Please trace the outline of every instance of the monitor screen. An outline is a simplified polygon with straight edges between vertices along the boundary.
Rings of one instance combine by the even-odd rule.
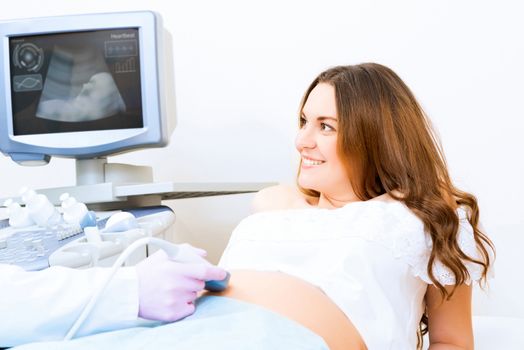
[[[52,156],[86,159],[96,158],[141,148],[166,146],[174,125],[174,83],[171,50],[171,37],[164,28],[159,14],[149,11],[105,13],[24,19],[0,22],[0,150],[20,164],[46,164]]]
[[[83,131],[136,128],[143,128],[140,80],[139,32],[137,28],[126,28],[16,37],[9,38],[12,114],[14,135],[25,135]]]

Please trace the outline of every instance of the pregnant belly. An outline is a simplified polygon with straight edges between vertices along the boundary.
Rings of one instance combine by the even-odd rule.
[[[367,349],[359,333],[345,314],[318,288],[298,278],[279,272],[267,272],[247,270],[235,270],[231,272],[231,277],[228,289],[221,293],[208,293],[232,298],[259,305],[280,314],[301,324],[322,337],[326,342],[331,350],[344,349]]]

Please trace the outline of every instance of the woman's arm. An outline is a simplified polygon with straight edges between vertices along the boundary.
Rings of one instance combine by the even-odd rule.
[[[451,299],[442,301],[441,295],[437,288],[432,285],[429,285],[425,296],[427,308],[430,346],[429,350],[473,349],[474,344],[473,337],[471,307],[471,303],[472,287],[467,285],[461,285],[457,287]],[[450,292],[452,289],[452,285],[445,288]]]

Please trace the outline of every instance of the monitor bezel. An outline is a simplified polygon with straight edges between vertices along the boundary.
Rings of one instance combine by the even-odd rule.
[[[157,13],[149,11],[106,13],[40,18],[33,18],[0,23],[0,112],[3,116],[0,120],[0,147],[3,153],[10,155],[14,160],[20,154],[25,156],[29,154],[67,157],[81,159],[97,157],[118,153],[137,148],[166,146],[168,139],[166,108],[164,101],[163,76],[164,55],[161,18]],[[81,32],[95,30],[120,29],[137,28],[139,33],[139,54],[142,97],[143,128],[104,130],[28,135],[14,135],[11,95],[11,85],[9,39],[15,37],[38,35]]]

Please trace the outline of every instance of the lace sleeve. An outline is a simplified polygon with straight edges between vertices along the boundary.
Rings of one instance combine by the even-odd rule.
[[[460,208],[458,213],[459,215],[459,231],[457,239],[461,250],[468,256],[477,260],[482,260],[482,256],[478,249],[475,241],[472,227],[467,219],[465,211]],[[430,254],[432,247],[431,239],[428,234],[426,239],[428,248],[424,258],[419,260],[417,264],[413,266],[414,273],[428,284],[433,284],[428,274],[427,269]],[[433,275],[442,285],[455,285],[455,277],[450,269],[445,266],[442,262],[436,261],[433,266]],[[464,282],[469,285],[473,282],[480,280],[483,272],[483,266],[469,261],[463,261],[469,273],[469,278]],[[493,277],[493,269],[491,266],[488,271],[488,279]]]

